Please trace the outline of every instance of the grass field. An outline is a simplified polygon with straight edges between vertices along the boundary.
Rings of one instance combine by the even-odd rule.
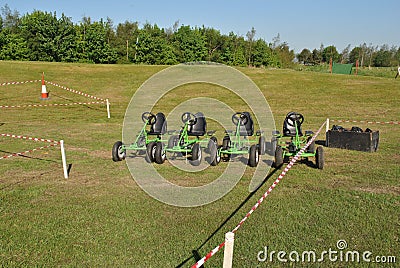
[[[18,62],[0,62],[0,82],[23,81],[40,78],[43,71],[47,80],[102,98],[109,98],[111,103],[111,119],[107,119],[105,105],[73,105],[66,107],[0,108],[0,133],[6,133],[58,140],[65,140],[68,163],[72,165],[69,180],[63,177],[59,147],[39,151],[23,156],[0,160],[0,267],[82,267],[189,267],[195,263],[194,255],[203,256],[223,241],[225,233],[233,229],[278,176],[283,168],[271,170],[264,183],[256,192],[248,192],[252,171],[249,167],[240,181],[231,192],[216,202],[196,208],[183,208],[166,205],[148,196],[136,183],[124,162],[114,163],[111,159],[111,148],[114,142],[121,139],[122,126],[125,110],[133,94],[145,80],[166,67],[162,66],[99,65]],[[380,131],[379,150],[372,153],[325,148],[325,169],[319,170],[303,164],[296,164],[276,188],[236,233],[234,253],[234,267],[275,267],[283,265],[274,255],[274,261],[259,262],[256,255],[267,246],[269,251],[303,252],[313,250],[319,254],[330,249],[337,250],[337,240],[345,240],[349,246],[345,250],[372,252],[371,259],[376,256],[396,256],[397,266],[400,261],[400,125],[343,124],[344,127],[358,126]],[[305,116],[304,128],[316,131],[326,118],[379,121],[400,121],[400,81],[388,78],[338,75],[288,70],[272,70],[241,68],[259,87],[271,106],[279,130],[285,115],[292,110],[300,112]],[[50,100],[40,101],[40,82],[0,87],[0,105],[51,104],[92,101],[88,98],[48,85]],[[198,185],[224,169],[226,162],[199,175],[177,170],[167,164],[157,167],[162,172],[183,185]],[[165,98],[184,100],[190,98],[185,92],[193,92],[197,95],[218,98],[222,96],[238,110],[245,109],[245,104],[226,92],[202,86],[200,91],[193,88],[178,88]],[[0,156],[48,145],[43,143],[0,137]],[[375,263],[330,262],[326,256],[323,266],[331,267],[370,266]],[[223,252],[218,252],[204,267],[222,267]],[[174,106],[169,100],[157,107],[167,110]],[[321,267],[321,263],[307,263],[290,265]],[[389,263],[378,267],[394,267],[395,263]]]

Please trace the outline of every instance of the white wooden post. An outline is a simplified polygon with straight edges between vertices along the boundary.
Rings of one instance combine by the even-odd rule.
[[[328,117],[326,120],[326,131],[327,133],[330,127],[329,124],[330,126],[330,121]]]
[[[108,99],[106,99],[107,109],[107,114],[109,120],[110,117],[110,104]]]
[[[225,242],[224,255],[223,268],[232,268],[233,256],[234,238],[234,234],[233,232],[229,232],[225,234]]]
[[[328,136],[327,132],[328,132],[330,127],[329,124],[330,126],[330,121],[328,117],[326,120],[326,133],[325,138],[326,136],[325,146],[328,146],[328,140],[327,136]]]
[[[64,176],[65,179],[68,179],[68,173],[66,161],[66,158],[64,146],[64,142],[62,139],[60,142],[61,151],[62,161]]]

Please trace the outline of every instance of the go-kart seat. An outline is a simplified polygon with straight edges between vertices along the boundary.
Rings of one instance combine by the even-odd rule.
[[[199,112],[195,114],[196,121],[195,124],[189,124],[188,127],[188,135],[191,136],[204,136],[206,132],[206,120],[204,114],[200,112]]]
[[[155,123],[151,125],[150,130],[148,133],[150,135],[162,135],[166,133],[167,129],[167,123],[165,115],[162,113],[160,112],[156,114],[156,118]]]
[[[297,131],[299,136],[303,136],[302,130],[301,128],[302,120],[304,120],[304,117],[301,121],[296,119],[298,114],[294,112],[289,112],[284,121],[283,128],[283,135],[289,137],[295,137],[296,135],[296,128],[297,126]]]
[[[245,124],[243,124],[243,121],[240,121],[239,135],[242,136],[253,136],[254,132],[254,126],[252,118],[249,112],[242,112],[241,115],[247,117],[247,121],[245,118]]]

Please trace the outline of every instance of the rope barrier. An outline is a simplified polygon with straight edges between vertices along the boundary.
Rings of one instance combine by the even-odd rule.
[[[400,121],[389,121],[383,122],[377,121],[373,122],[375,121],[359,120],[361,121],[353,120],[340,120],[330,119],[331,122],[346,123],[359,123],[376,124],[387,124],[396,125],[400,125]]]
[[[269,188],[262,196],[245,216],[239,223],[232,231],[232,233],[235,233],[259,206],[272,191],[283,178],[295,163],[316,138],[319,134],[323,128],[326,123],[326,120],[318,130],[303,148],[292,158],[290,162],[281,173],[278,177]],[[208,254],[193,265],[192,268],[199,268],[222,248],[225,246],[225,241],[218,246],[209,252]]]
[[[4,82],[0,84],[0,86],[16,85],[20,84],[33,83],[41,81],[39,80],[27,80],[29,81],[15,82]]]
[[[0,136],[13,138],[22,139],[30,140],[35,141],[40,141],[44,142],[53,143],[59,144],[61,142],[57,141],[48,139],[41,138],[37,138],[26,136],[19,135],[7,134],[0,134]]]
[[[55,144],[51,144],[47,146],[44,146],[30,150],[25,151],[20,153],[15,153],[8,155],[6,155],[2,157],[0,157],[0,161],[2,159],[6,159],[11,157],[24,155],[28,153],[32,153],[32,152],[48,148],[59,145],[59,143],[53,143]]]
[[[48,81],[45,82],[47,83],[60,88],[71,92],[77,94],[94,99],[102,101],[105,101],[105,99],[99,98],[92,95],[87,94],[73,89],[67,88],[69,87],[62,86],[56,83]]]
[[[105,101],[97,101],[95,102],[79,102],[64,104],[38,104],[20,105],[0,105],[0,108],[18,108],[35,107],[41,107],[60,106],[67,106],[78,105],[82,105],[101,104],[105,104]]]

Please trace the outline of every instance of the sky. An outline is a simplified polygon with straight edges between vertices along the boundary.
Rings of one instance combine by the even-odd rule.
[[[84,16],[89,17],[94,21],[111,18],[115,26],[126,21],[139,22],[140,28],[147,22],[157,25],[162,28],[172,27],[177,20],[180,25],[201,26],[211,27],[218,30],[223,34],[233,32],[238,35],[246,37],[246,33],[254,27],[256,31],[256,39],[261,38],[269,42],[279,34],[281,42],[285,42],[297,53],[306,48],[310,49],[319,48],[322,44],[326,47],[333,44],[340,51],[350,44],[352,48],[364,43],[380,46],[384,44],[400,47],[400,0],[287,0],[283,1],[275,0],[203,0],[199,1],[181,0],[140,0],[110,0],[106,1],[82,0],[0,0],[0,7],[9,6],[12,11],[17,10],[21,16],[36,10],[54,12],[59,16],[63,13],[75,23],[79,23]]]

